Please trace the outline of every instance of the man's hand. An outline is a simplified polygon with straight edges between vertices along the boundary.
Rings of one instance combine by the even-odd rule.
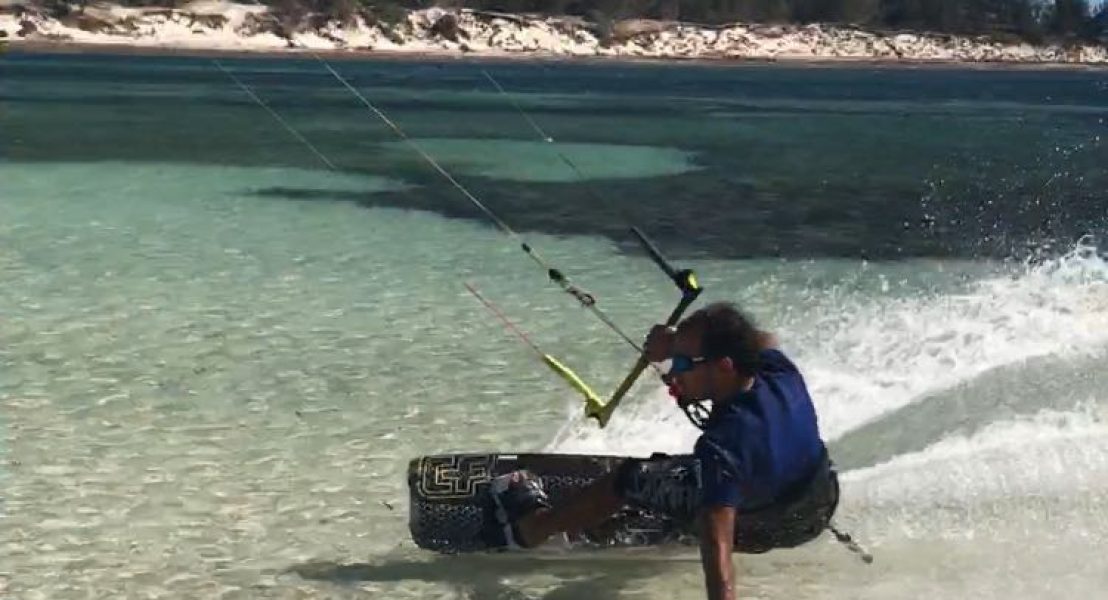
[[[644,354],[650,362],[661,362],[670,358],[672,354],[672,349],[676,332],[675,328],[660,324],[654,326],[649,333],[644,344]]]
[[[714,506],[703,509],[701,514],[700,533],[700,551],[708,600],[734,600],[734,576],[732,560],[733,541],[736,510],[729,506]]]

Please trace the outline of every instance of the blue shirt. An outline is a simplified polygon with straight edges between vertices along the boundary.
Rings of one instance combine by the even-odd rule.
[[[769,505],[791,487],[810,477],[824,456],[825,446],[820,436],[815,409],[803,378],[796,366],[778,349],[760,351],[760,365],[751,389],[721,402],[716,400],[703,433],[695,445],[694,454],[700,461],[702,482],[702,506],[730,506],[742,510],[751,510]]]

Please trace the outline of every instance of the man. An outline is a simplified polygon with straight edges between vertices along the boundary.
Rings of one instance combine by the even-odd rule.
[[[801,372],[776,346],[772,336],[759,330],[731,303],[716,303],[691,314],[675,330],[657,325],[648,336],[644,352],[652,362],[672,360],[668,379],[680,404],[712,400],[712,408],[691,457],[656,457],[625,462],[618,471],[593,483],[563,506],[551,507],[539,479],[524,470],[496,478],[490,487],[506,546],[535,547],[556,533],[588,530],[629,504],[673,512],[674,484],[696,492],[697,504],[688,516],[696,518],[708,599],[733,599],[734,576],[731,555],[733,551],[755,553],[806,543],[826,529],[838,502],[838,484],[819,431],[816,413]],[[697,477],[674,478],[674,463],[695,466]]]

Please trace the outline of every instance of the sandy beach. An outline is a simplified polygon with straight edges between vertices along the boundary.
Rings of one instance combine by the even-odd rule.
[[[354,15],[346,23],[309,15],[293,25],[264,6],[212,0],[199,0],[176,9],[123,7],[106,3],[90,4],[83,12],[56,18],[28,6],[10,3],[0,4],[0,40],[21,51],[87,51],[208,54],[256,54],[325,53],[328,57],[463,58],[499,59],[503,58],[821,62],[914,64],[1059,65],[1108,65],[1108,48],[1100,46],[1037,45],[940,34],[872,31],[840,26],[733,24],[717,28],[672,22],[630,20],[613,23],[609,34],[600,39],[593,24],[574,18],[531,17],[434,8],[412,11],[396,23],[371,22],[363,15]]]

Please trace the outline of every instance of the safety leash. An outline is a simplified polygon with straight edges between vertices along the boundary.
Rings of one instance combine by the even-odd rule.
[[[835,537],[838,542],[842,544],[853,553],[858,554],[860,558],[864,563],[869,564],[873,563],[873,556],[862,548],[850,535],[837,529],[834,525],[829,523],[827,527]]]

